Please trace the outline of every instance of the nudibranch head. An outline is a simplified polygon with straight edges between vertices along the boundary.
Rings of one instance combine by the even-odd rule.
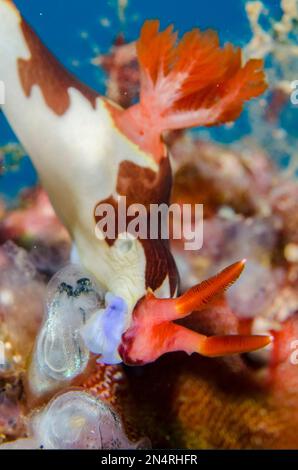
[[[225,291],[239,276],[244,268],[245,260],[233,264],[211,278],[193,287],[176,299],[157,299],[152,292],[148,292],[146,296],[138,302],[134,311],[132,323],[123,336],[119,352],[125,363],[133,365],[150,363],[167,352],[182,351],[191,354],[195,352],[209,357],[252,351],[266,346],[271,340],[269,336],[247,335],[205,336],[173,322],[187,316],[194,311],[198,312],[218,301]]]

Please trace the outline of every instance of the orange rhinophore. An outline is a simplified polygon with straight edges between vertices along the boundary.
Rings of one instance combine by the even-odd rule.
[[[201,309],[216,297],[220,296],[227,288],[237,280],[245,266],[245,259],[244,259],[229,266],[218,274],[189,289],[187,292],[177,299],[176,304],[176,309],[182,316],[192,311]]]
[[[217,33],[211,30],[203,31],[195,29],[185,34],[177,45],[177,35],[171,26],[160,32],[158,21],[146,21],[142,29],[140,38],[137,42],[137,52],[141,75],[141,83],[140,102],[115,118],[122,131],[145,151],[150,151],[158,161],[162,155],[161,133],[166,130],[186,128],[196,126],[210,126],[235,120],[240,114],[245,101],[260,95],[267,87],[263,70],[263,60],[251,59],[246,64],[242,63],[241,49],[228,44],[221,48]]]
[[[157,299],[151,291],[138,303],[134,311],[132,325],[123,336],[119,352],[124,361],[129,364],[142,364],[154,361],[164,353],[178,351],[184,351],[189,354],[196,353],[211,357],[252,351],[263,347],[270,343],[271,339],[269,336],[253,335],[233,335],[208,337],[172,322],[189,314],[194,310],[198,311],[204,309],[209,304],[220,297],[223,293],[238,277],[244,268],[245,259],[228,267],[215,276],[191,288],[184,294],[176,299]]]

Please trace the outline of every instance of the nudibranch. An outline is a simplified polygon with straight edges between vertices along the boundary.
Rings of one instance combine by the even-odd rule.
[[[110,203],[116,208],[121,197],[125,195],[127,204],[168,204],[171,190],[171,170],[168,152],[162,137],[164,131],[199,126],[211,126],[235,120],[241,112],[244,102],[261,94],[266,87],[261,60],[251,60],[242,65],[241,50],[229,44],[221,48],[217,34],[210,30],[203,32],[197,29],[185,34],[179,44],[171,26],[160,32],[158,21],[146,21],[136,47],[141,76],[140,102],[125,110],[83,84],[67,71],[48,50],[21,15],[11,0],[0,0],[0,78],[5,84],[6,97],[3,112],[35,165],[41,181],[57,213],[72,237],[81,263],[112,296],[108,296],[105,308],[99,311],[82,332],[82,336],[93,352],[114,363],[122,360],[129,364],[142,364],[150,362],[169,351],[197,352],[209,356],[249,351],[266,346],[271,339],[266,336],[246,336],[206,337],[173,322],[217,299],[240,274],[244,265],[242,261],[234,264],[212,278],[194,287],[178,298],[178,273],[166,239],[127,239],[117,232],[115,240],[95,237],[96,209],[99,204]]]

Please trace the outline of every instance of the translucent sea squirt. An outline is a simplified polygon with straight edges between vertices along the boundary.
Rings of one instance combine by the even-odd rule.
[[[1,445],[0,449],[35,449],[39,448],[50,449],[130,449],[150,446],[149,441],[143,440],[136,443],[131,443],[126,436],[119,418],[115,412],[105,403],[95,398],[87,392],[78,390],[70,390],[56,396],[43,408],[33,414],[30,420],[30,437],[25,439],[19,439],[15,441]]]

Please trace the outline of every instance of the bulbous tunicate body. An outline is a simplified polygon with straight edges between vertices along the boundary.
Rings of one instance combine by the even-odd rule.
[[[84,370],[89,360],[89,352],[80,334],[80,330],[96,310],[104,305],[104,291],[89,274],[80,267],[75,265],[67,265],[54,276],[48,286],[45,305],[46,311],[46,318],[38,336],[29,372],[29,384],[33,394],[39,395],[58,388],[62,384],[69,382]]]
[[[0,449],[32,449],[36,448],[53,449],[120,449],[147,448],[151,445],[148,440],[144,439],[136,443],[132,443],[127,437],[123,429],[122,424],[117,414],[105,403],[97,399],[87,392],[79,390],[69,390],[55,397],[41,410],[33,414],[30,421],[30,437],[26,439],[20,439],[0,446]]]

